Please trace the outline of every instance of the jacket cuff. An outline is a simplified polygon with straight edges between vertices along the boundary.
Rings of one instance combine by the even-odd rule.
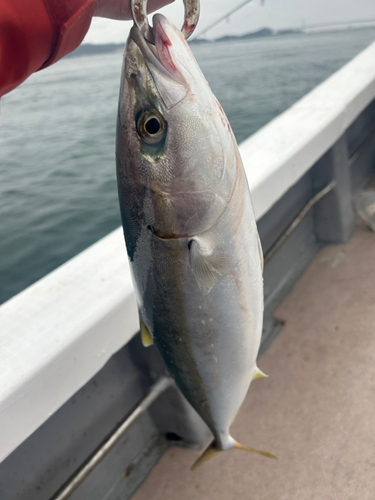
[[[71,0],[67,3],[60,0],[44,0],[45,5],[54,29],[54,40],[52,52],[48,60],[38,69],[40,70],[51,65],[66,55],[74,51],[80,45],[90,26],[92,17],[97,6],[96,0]]]

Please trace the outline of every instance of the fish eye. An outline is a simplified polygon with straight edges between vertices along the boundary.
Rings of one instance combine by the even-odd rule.
[[[159,120],[155,117],[151,117],[146,121],[144,127],[146,128],[145,129],[149,135],[154,135],[158,133],[161,127]]]
[[[137,131],[140,136],[146,143],[151,144],[156,144],[165,136],[166,124],[165,120],[160,113],[156,110],[147,110],[141,114],[137,122]]]

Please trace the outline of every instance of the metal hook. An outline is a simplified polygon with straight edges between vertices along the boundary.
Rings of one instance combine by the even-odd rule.
[[[148,0],[131,0],[131,10],[133,19],[135,24],[139,29],[147,41],[155,45],[155,41],[152,27],[149,25],[147,17],[147,6]],[[193,33],[197,24],[199,16],[200,6],[199,0],[183,0],[185,11],[184,23],[181,30],[186,39]]]

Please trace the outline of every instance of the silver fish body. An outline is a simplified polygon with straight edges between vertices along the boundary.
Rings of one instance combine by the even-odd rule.
[[[117,169],[120,205],[127,248],[139,310],[141,329],[145,335],[151,337],[181,391],[207,424],[215,437],[207,453],[241,447],[230,435],[229,428],[245,397],[252,379],[260,373],[256,365],[262,330],[263,306],[262,254],[247,181],[235,139],[224,112],[212,93],[182,35],[165,17],[156,14],[153,19],[156,49],[148,45],[137,28],[133,27],[126,47],[120,93],[117,133]]]

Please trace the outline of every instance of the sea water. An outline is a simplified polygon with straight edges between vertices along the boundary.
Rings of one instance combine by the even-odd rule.
[[[115,132],[122,53],[74,58],[66,58],[55,65],[33,75],[17,89],[2,98],[0,105],[0,304],[60,265],[120,225],[115,169]],[[375,39],[375,28],[308,34],[291,35],[242,41],[193,46],[193,51],[205,75],[228,117],[238,141],[242,141],[287,108],[355,56]]]

